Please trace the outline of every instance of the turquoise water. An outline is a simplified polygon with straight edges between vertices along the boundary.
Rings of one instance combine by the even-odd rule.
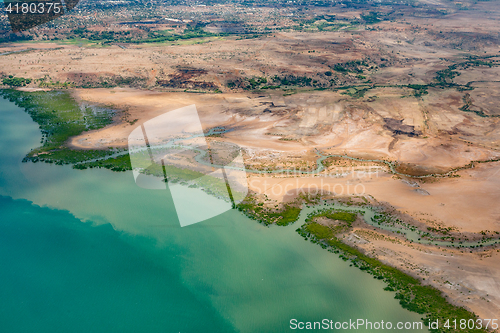
[[[316,245],[305,241],[294,231],[297,226],[267,228],[233,210],[204,222],[181,228],[175,216],[169,192],[142,189],[136,186],[131,173],[116,173],[106,170],[75,170],[68,166],[20,162],[26,153],[39,144],[40,134],[38,127],[23,110],[4,100],[0,100],[0,239],[0,332],[292,332],[288,322],[293,318],[304,321],[316,321],[325,318],[338,321],[361,318],[373,321],[420,321],[420,316],[402,309],[392,292],[383,291],[384,283],[357,269]],[[191,202],[192,209],[196,209],[196,202]]]

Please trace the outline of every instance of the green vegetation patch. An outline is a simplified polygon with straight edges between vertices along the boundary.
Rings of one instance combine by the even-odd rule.
[[[114,113],[112,110],[90,106],[84,107],[80,107],[76,101],[72,98],[68,92],[61,91],[39,92],[25,92],[10,89],[0,91],[0,95],[4,98],[14,103],[18,106],[24,109],[39,126],[42,132],[42,146],[36,149],[30,153],[31,155],[42,152],[46,152],[58,148],[71,137],[78,135],[85,131],[97,129],[101,128],[111,123]]]
[[[314,217],[325,216],[330,213],[323,211],[309,214],[305,224],[296,230],[304,238],[320,245],[331,252],[336,253],[345,261],[350,260],[354,266],[373,275],[377,279],[383,280],[388,286],[384,290],[396,292],[395,297],[405,309],[424,315],[426,324],[438,320],[442,323],[451,318],[456,319],[458,323],[461,320],[477,320],[478,316],[462,308],[448,303],[440,291],[433,287],[428,285],[423,285],[419,280],[408,275],[393,267],[384,264],[376,259],[369,257],[357,249],[346,244],[336,237],[337,232],[335,228],[322,225],[313,221]],[[441,325],[440,329],[428,329],[432,332],[463,332],[463,330],[450,328],[446,328]],[[467,332],[489,332],[484,329],[471,329]],[[348,220],[353,219],[343,214],[333,216],[340,217],[344,217]]]
[[[306,231],[310,234],[314,235],[319,239],[331,240],[334,236],[334,233],[331,228],[317,223],[315,222],[311,222],[313,223],[306,224],[305,227],[305,231]]]
[[[332,75],[331,71],[327,73],[318,73],[311,77],[306,76],[286,75],[280,76],[276,75],[268,78],[264,77],[240,78],[226,82],[228,88],[232,89],[239,88],[245,90],[260,90],[279,89],[283,90],[302,87],[304,88],[325,89],[333,86],[335,81],[324,79]]]
[[[264,207],[264,203],[257,203],[256,199],[250,196],[248,196],[245,200],[235,207],[242,212],[248,217],[266,225],[275,224],[280,226],[284,226],[288,225],[297,221],[301,211],[301,208],[293,205],[285,205],[280,209],[271,209]]]
[[[316,217],[325,217],[329,219],[344,221],[349,223],[349,224],[355,221],[356,219],[356,213],[349,212],[345,211],[333,210],[329,210],[313,215]]]
[[[173,33],[173,30],[151,31],[146,35],[140,35],[134,34],[129,31],[94,31],[83,28],[77,28],[72,30],[67,39],[74,39],[80,41],[85,41],[105,44],[114,43],[161,43],[212,37],[226,36],[230,33],[222,33],[216,34],[204,31],[202,26],[190,26],[180,34]]]
[[[379,18],[379,16],[380,14],[376,12],[370,12],[363,15],[363,14],[360,15],[361,19],[363,19],[364,20],[366,24],[372,24],[376,23],[381,22],[381,18]]]
[[[120,156],[89,162],[75,164],[73,167],[76,169],[81,169],[81,170],[89,168],[104,168],[108,169],[112,171],[119,172],[130,170],[132,169],[130,161],[130,156],[128,154]]]
[[[33,162],[39,162],[54,163],[59,165],[66,164],[75,164],[84,161],[96,159],[103,158],[110,155],[115,152],[112,150],[73,150],[65,147],[61,147],[63,148],[47,151],[49,152],[43,152],[25,157],[25,161],[30,160]]]
[[[414,96],[416,97],[420,97],[424,95],[427,95],[428,93],[427,88],[428,90],[428,85],[410,84],[409,83],[408,87],[414,90]]]
[[[41,161],[59,164],[74,164],[99,158],[103,158],[116,152],[108,149],[98,150],[72,150],[64,146],[65,142],[71,137],[78,135],[85,131],[99,129],[111,123],[114,114],[113,110],[92,106],[81,106],[73,99],[69,93],[64,91],[36,92],[27,92],[8,89],[0,91],[1,96],[25,110],[38,125],[42,133],[41,146],[34,149],[25,156],[24,162],[30,160],[34,162]]]
[[[284,209],[281,212],[271,213],[268,215],[272,218],[277,218],[277,220],[276,224],[281,226],[285,226],[296,221],[300,215],[301,209],[298,207],[291,206],[285,205]]]
[[[357,87],[346,87],[342,93],[341,94],[350,96],[357,99],[359,98],[363,98],[366,92],[373,88],[369,86],[359,86]]]
[[[29,78],[15,77],[13,75],[9,75],[7,78],[3,78],[2,83],[11,87],[20,87],[28,85],[32,82],[32,79]]]
[[[368,70],[369,64],[364,60],[356,60],[354,61],[347,61],[349,62],[335,64],[332,69],[338,72],[343,73],[348,73],[348,72],[352,73],[363,74],[364,70]]]

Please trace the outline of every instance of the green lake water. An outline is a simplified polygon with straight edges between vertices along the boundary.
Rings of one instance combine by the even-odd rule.
[[[301,321],[318,321],[326,318],[336,321],[348,321],[360,318],[372,321],[420,321],[420,315],[402,309],[392,292],[383,291],[385,284],[316,245],[306,241],[294,231],[299,225],[284,227],[265,227],[233,210],[204,222],[182,228],[177,220],[169,191],[148,190],[137,187],[130,172],[116,173],[106,170],[75,170],[68,166],[59,166],[41,163],[20,163],[29,150],[39,145],[41,135],[38,127],[24,111],[6,100],[0,101],[0,332],[221,332],[294,332],[289,326],[290,319],[295,318]],[[193,210],[197,209],[196,197],[186,200]]]

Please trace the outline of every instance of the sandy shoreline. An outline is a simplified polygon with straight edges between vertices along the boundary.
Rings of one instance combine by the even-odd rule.
[[[297,94],[287,99],[272,94],[264,95],[236,93],[232,94],[197,94],[143,91],[129,88],[108,89],[79,89],[73,92],[78,100],[114,108],[118,111],[113,123],[102,129],[84,133],[71,139],[69,146],[75,149],[95,149],[111,147],[127,148],[127,136],[133,129],[150,119],[169,111],[192,104],[196,105],[204,129],[221,125],[232,130],[219,139],[239,144],[245,151],[245,162],[249,168],[262,167],[282,168],[301,167],[314,168],[318,156],[313,149],[318,149],[325,154],[348,154],[352,156],[403,161],[435,170],[462,166],[476,159],[487,159],[500,156],[495,150],[477,147],[439,135],[425,139],[398,136],[397,140],[378,122],[376,114],[362,116],[356,108],[342,100],[338,93],[318,92]],[[480,164],[471,169],[459,171],[455,178],[429,179],[424,182],[412,179],[406,180],[388,173],[381,165],[344,161],[332,165],[320,175],[298,175],[294,177],[248,174],[249,190],[267,195],[270,199],[280,202],[294,197],[301,190],[331,192],[341,196],[367,196],[393,207],[400,213],[430,227],[450,227],[460,232],[476,234],[484,230],[500,232],[500,208],[495,204],[500,194],[500,162]],[[353,244],[362,248],[375,257],[413,275],[426,278],[431,284],[445,293],[453,303],[464,306],[486,319],[500,311],[500,286],[493,277],[500,275],[499,254],[494,250],[478,253],[454,253],[453,264],[444,265],[451,250],[443,251],[439,249],[398,244],[355,231],[364,242]],[[472,292],[463,296],[464,287]]]
[[[237,94],[196,94],[145,92],[128,89],[100,89],[96,90],[79,90],[75,93],[82,100],[114,106],[125,111],[126,117],[111,126],[73,138],[71,145],[82,148],[98,147],[100,143],[124,148],[128,134],[136,126],[160,114],[187,105],[196,104],[204,127],[219,126],[233,127],[234,131],[224,135],[224,139],[238,144],[254,154],[248,156],[253,163],[269,165],[270,161],[283,160],[295,156],[312,163],[317,158],[314,153],[304,153],[314,148],[324,149],[325,153],[345,152],[361,156],[394,157],[419,164],[455,167],[473,159],[496,157],[496,152],[480,148],[473,150],[468,145],[437,138],[424,144],[420,140],[411,138],[400,140],[390,149],[391,138],[373,134],[362,119],[351,124],[353,128],[365,127],[347,140],[335,128],[325,136],[311,136],[303,140],[282,142],[280,136],[265,135],[281,126],[293,126],[294,118],[259,113],[260,103],[273,99],[272,95],[264,98],[253,95]],[[458,177],[442,179],[425,182],[405,181],[379,170],[375,173],[355,173],[356,177],[329,177],[301,175],[297,177],[266,176],[250,174],[248,179],[251,191],[265,194],[270,198],[279,202],[301,189],[335,192],[339,195],[368,195],[380,202],[385,202],[394,207],[397,211],[431,227],[452,227],[461,232],[478,233],[484,230],[500,231],[500,209],[496,203],[500,193],[500,162],[479,164],[475,168],[457,172]],[[500,285],[494,277],[500,276],[500,254],[493,250],[477,253],[461,253],[457,251],[402,245],[361,235],[365,244],[355,244],[383,261],[421,278],[425,276],[427,281],[445,293],[453,303],[469,308],[483,318],[489,318],[500,312]],[[328,169],[328,176],[342,171],[338,166]],[[451,149],[456,152],[462,150],[462,154],[449,155],[450,145],[455,145]],[[301,118],[299,125],[308,122],[312,118]],[[448,141],[443,151],[440,141]],[[126,121],[138,119],[133,126]]]

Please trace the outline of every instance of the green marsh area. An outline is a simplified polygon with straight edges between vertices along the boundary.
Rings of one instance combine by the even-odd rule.
[[[0,100],[0,201],[0,263],[2,270],[0,277],[0,324],[3,330],[10,332],[163,332],[201,332],[212,333],[235,332],[290,332],[289,322],[293,318],[312,321],[330,318],[337,322],[359,317],[374,321],[421,321],[419,315],[403,309],[394,298],[394,293],[383,290],[384,284],[298,236],[294,226],[269,228],[250,220],[234,209],[204,222],[181,228],[177,220],[173,203],[168,191],[148,190],[137,187],[131,172],[111,172],[105,169],[75,170],[69,165],[55,165],[47,163],[21,163],[26,153],[40,145],[41,130],[24,110],[5,100]],[[189,197],[185,204],[196,210],[198,197]]]
[[[422,282],[392,267],[384,264],[376,259],[369,257],[357,249],[342,242],[338,236],[341,232],[349,231],[356,218],[356,213],[339,210],[323,209],[308,214],[304,224],[296,230],[305,239],[321,245],[321,247],[339,255],[342,260],[352,262],[352,265],[373,275],[375,279],[382,280],[387,284],[385,290],[396,292],[395,298],[399,300],[401,307],[425,316],[425,322],[433,322],[437,320],[442,323],[451,318],[461,320],[477,322],[478,317],[463,308],[455,306],[447,302],[440,291],[431,286],[422,284]],[[338,222],[335,226],[320,224],[316,219],[322,217]],[[431,328],[430,332],[464,332],[460,329],[447,329],[442,327],[436,330]],[[469,329],[468,332],[489,332],[484,329]]]

